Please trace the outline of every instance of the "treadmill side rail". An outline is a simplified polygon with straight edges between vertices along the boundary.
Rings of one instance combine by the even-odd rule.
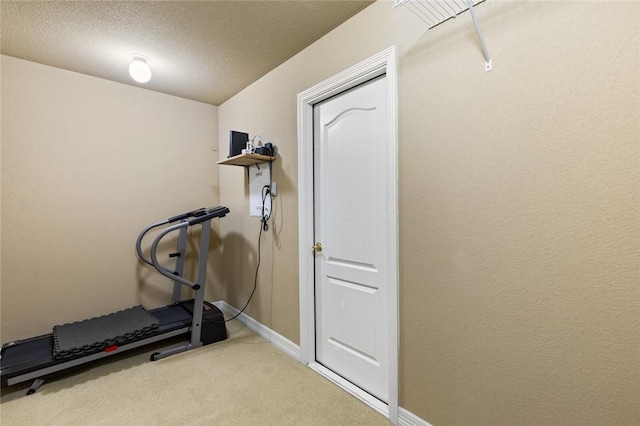
[[[118,347],[117,349],[109,352],[100,352],[74,359],[47,367],[22,374],[7,378],[7,385],[9,386],[33,379],[42,379],[48,375],[71,368],[119,353],[172,337],[181,335],[188,332],[188,327],[184,327],[170,332],[157,335],[151,337]]]

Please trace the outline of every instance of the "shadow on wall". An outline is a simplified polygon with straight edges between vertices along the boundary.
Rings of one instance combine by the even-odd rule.
[[[226,235],[222,241],[222,250],[221,250],[223,285],[221,289],[221,293],[222,299],[236,308],[241,309],[247,302],[254,287],[255,274],[258,258],[256,246],[256,242],[250,241],[245,235],[235,232]]]
[[[210,239],[208,254],[208,268],[205,291],[205,300],[212,301],[220,301],[224,289],[223,282],[222,259],[221,248],[222,250],[222,241],[218,231],[212,229]]]

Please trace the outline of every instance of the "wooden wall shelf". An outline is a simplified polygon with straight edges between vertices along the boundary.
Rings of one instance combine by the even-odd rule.
[[[231,165],[247,167],[261,163],[274,161],[276,158],[275,156],[271,156],[255,154],[243,154],[228,158],[224,160],[218,161],[217,164],[222,165]]]

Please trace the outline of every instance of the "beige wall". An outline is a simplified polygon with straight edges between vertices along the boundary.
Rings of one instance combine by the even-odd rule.
[[[8,57],[2,56],[1,104],[2,108],[2,199],[1,317],[3,342],[50,332],[53,325],[104,314],[140,303],[147,307],[161,306],[171,301],[171,282],[138,262],[135,253],[135,241],[140,230],[146,225],[186,210],[219,204],[216,153],[210,149],[217,146],[217,107],[174,97]],[[208,293],[209,299],[217,301],[216,291],[219,238],[213,235]],[[193,271],[193,253],[187,271]]]
[[[48,332],[52,325],[113,311],[137,303],[153,307],[169,300],[167,281],[137,263],[133,245],[138,232],[146,223],[195,206],[226,204],[233,213],[220,221],[223,246],[213,237],[208,297],[241,307],[252,289],[259,223],[248,215],[247,173],[241,167],[215,167],[214,161],[227,155],[225,142],[218,153],[210,151],[234,129],[260,135],[280,148],[273,175],[279,187],[271,230],[263,238],[259,288],[247,314],[293,341],[299,342],[298,290],[296,94],[395,43],[399,53],[400,272],[401,331],[400,376],[401,406],[435,425],[632,424],[640,423],[640,273],[639,269],[640,91],[640,4],[631,2],[489,2],[477,8],[495,69],[487,74],[468,13],[430,32],[407,8],[391,9],[391,3],[379,1],[218,108],[2,56],[1,69],[1,323],[2,341]]]
[[[281,152],[273,168],[279,192],[273,230],[263,241],[263,266],[258,291],[247,313],[291,340],[299,342],[297,259],[297,169],[296,94],[395,43],[399,52],[400,304],[401,336],[400,375],[401,406],[434,425],[613,424],[627,425],[640,423],[639,187],[640,93],[640,4],[629,2],[484,2],[477,10],[495,68],[487,74],[468,13],[430,32],[407,8],[392,9],[390,1],[376,3],[218,108],[220,138],[226,140],[229,129],[243,130],[274,142]],[[252,287],[259,221],[248,216],[246,175],[241,168],[220,169],[221,200],[236,213],[222,224],[225,300],[241,308]]]

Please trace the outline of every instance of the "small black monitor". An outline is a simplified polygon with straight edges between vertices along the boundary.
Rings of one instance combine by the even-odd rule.
[[[246,145],[249,139],[248,133],[231,130],[229,140],[229,153],[228,157],[233,157],[242,154],[242,150],[246,148]]]

